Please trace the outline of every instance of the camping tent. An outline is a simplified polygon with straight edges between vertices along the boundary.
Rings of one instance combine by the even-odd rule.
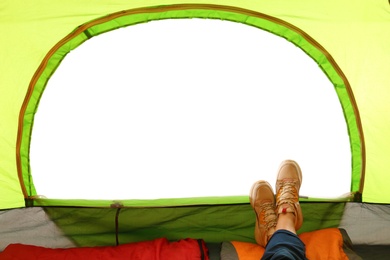
[[[240,240],[253,241],[253,213],[250,208],[247,197],[187,198],[180,199],[111,201],[61,200],[39,197],[34,185],[30,165],[29,151],[35,113],[48,81],[66,55],[92,37],[119,28],[155,20],[189,18],[201,18],[227,20],[240,23],[270,32],[286,39],[300,48],[316,62],[332,83],[342,106],[350,141],[351,163],[351,187],[349,196],[335,200],[302,200],[304,213],[307,219],[302,231],[334,226],[339,226],[343,216],[353,217],[354,211],[346,214],[346,210],[356,208],[358,212],[373,204],[385,212],[386,204],[390,202],[389,179],[386,174],[390,164],[388,158],[390,154],[389,122],[390,110],[388,106],[390,78],[386,74],[390,53],[390,2],[383,0],[357,1],[237,1],[233,0],[215,1],[193,1],[189,3],[178,1],[78,1],[60,2],[35,1],[31,3],[16,1],[6,1],[1,4],[0,27],[1,34],[0,115],[0,195],[1,218],[10,228],[2,238],[5,243],[29,241],[36,244],[52,246],[61,239],[45,239],[47,233],[38,231],[41,224],[32,221],[8,224],[7,220],[39,218],[52,230],[58,228],[71,245],[99,245],[140,240],[163,236],[173,239],[185,237],[201,237],[208,241]],[[354,242],[359,243],[357,234]]]

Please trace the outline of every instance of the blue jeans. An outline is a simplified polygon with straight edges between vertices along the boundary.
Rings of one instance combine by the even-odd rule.
[[[268,242],[266,246],[264,254],[261,260],[269,260],[267,259],[274,260],[281,259],[302,260],[306,260],[305,250],[305,246],[304,244],[297,235],[289,231],[285,230],[277,230],[272,236]]]

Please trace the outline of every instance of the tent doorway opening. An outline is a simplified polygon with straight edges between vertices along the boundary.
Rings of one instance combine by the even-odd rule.
[[[247,195],[253,182],[262,178],[273,184],[279,164],[283,159],[294,159],[301,165],[304,177],[300,194],[312,197],[335,197],[351,191],[351,154],[347,128],[339,100],[332,84],[316,63],[299,48],[282,38],[256,28],[228,21],[199,19],[176,19],[149,22],[112,31],[92,38],[67,55],[49,81],[35,116],[30,149],[31,170],[38,194],[51,198],[78,199],[144,199],[190,197]]]

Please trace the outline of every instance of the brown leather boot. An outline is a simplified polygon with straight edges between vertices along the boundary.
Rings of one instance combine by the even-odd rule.
[[[276,211],[277,215],[289,212],[293,213],[295,216],[295,228],[296,232],[302,225],[303,219],[301,208],[299,202],[299,190],[301,186],[302,179],[302,175],[301,170],[299,166],[295,161],[291,160],[287,160],[282,162],[280,166],[277,178],[276,185]]]
[[[275,212],[275,200],[274,193],[271,187],[268,182],[264,181],[258,181],[252,185],[250,196],[250,203],[254,210],[256,214],[255,238],[257,243],[262,246],[265,247],[268,241],[272,235],[275,231],[275,227],[277,222],[277,216]]]

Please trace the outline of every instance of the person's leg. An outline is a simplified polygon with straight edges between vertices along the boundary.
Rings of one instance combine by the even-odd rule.
[[[288,160],[281,163],[279,170],[276,183],[276,211],[278,218],[274,233],[266,247],[265,253],[262,259],[288,259],[301,260],[306,259],[305,252],[305,246],[297,235],[297,230],[301,227],[303,220],[302,213],[299,202],[299,191],[302,180],[302,174],[299,165],[294,161]]]
[[[296,234],[284,229],[281,229],[276,231],[270,239],[265,249],[264,256],[260,259],[265,260],[289,259],[294,260],[302,260],[306,259],[305,252],[305,246]]]
[[[296,216],[292,213],[285,213],[283,214],[278,214],[278,219],[277,224],[275,230],[287,230],[295,234],[296,234],[295,223]]]
[[[270,194],[273,189],[264,184],[264,180],[253,184],[250,196],[250,202],[256,213],[255,239],[258,244],[267,248],[262,259],[306,259],[305,254],[305,246],[296,234],[296,231],[301,227],[303,220],[301,209],[299,203],[299,191],[302,179],[302,175],[299,166],[296,162],[288,160],[282,163],[279,170],[276,185],[276,204],[273,206],[274,199]]]

